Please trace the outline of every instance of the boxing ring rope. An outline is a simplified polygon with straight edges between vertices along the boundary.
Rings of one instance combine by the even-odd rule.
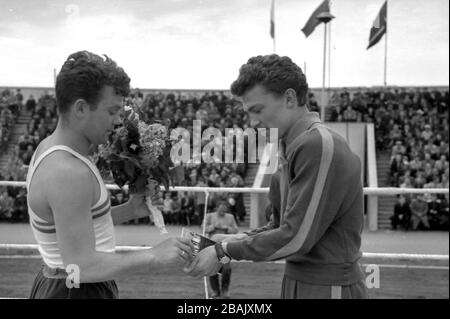
[[[397,259],[410,260],[418,260],[449,261],[449,255],[433,254],[423,254],[401,253],[377,253],[363,252],[362,257],[370,259],[376,259],[374,258],[393,260]],[[4,250],[34,252],[38,252],[38,244],[0,244],[0,248]],[[116,246],[116,252],[127,252],[138,251],[152,248],[152,246]]]
[[[386,187],[364,187],[364,195],[385,196],[401,194],[421,194],[425,193],[436,194],[449,194],[449,189],[445,188],[408,188]],[[168,191],[180,192],[178,191],[192,192],[219,193],[227,192],[234,193],[269,193],[269,187],[260,188],[244,187],[191,187],[177,186],[175,187],[170,187]],[[0,181],[0,186],[26,187],[26,182],[22,181]],[[111,190],[121,190],[121,188],[114,184],[107,184],[106,187]],[[129,189],[126,185],[123,189]]]

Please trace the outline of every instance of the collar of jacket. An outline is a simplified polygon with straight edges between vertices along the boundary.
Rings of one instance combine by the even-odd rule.
[[[315,123],[321,123],[320,118],[318,112],[307,112],[294,123],[288,130],[282,138],[280,142],[285,144],[285,155],[287,159],[291,154],[295,148],[293,144],[294,140],[300,135],[306,131]]]

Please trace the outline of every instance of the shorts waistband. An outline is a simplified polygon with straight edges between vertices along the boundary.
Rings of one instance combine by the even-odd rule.
[[[364,277],[359,263],[357,262],[352,263],[332,264],[295,263],[287,261],[285,265],[285,274],[294,279],[305,283],[321,285],[335,285],[340,286],[353,284]]]

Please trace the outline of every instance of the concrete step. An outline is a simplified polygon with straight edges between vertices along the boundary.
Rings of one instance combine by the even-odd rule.
[[[26,118],[24,119],[18,119],[17,122],[18,124],[22,124],[27,125],[29,122],[30,124],[31,118]]]
[[[246,175],[244,179],[244,186],[247,187],[252,187],[259,167],[259,163],[250,163],[247,168]],[[244,196],[244,204],[246,211],[245,221],[241,223],[240,222],[240,226],[249,226],[251,207],[251,193],[245,193]]]
[[[378,199],[378,229],[391,229],[390,218],[392,216],[394,207],[396,202],[396,196],[379,196]],[[390,173],[390,151],[385,151],[377,154],[377,167],[378,183],[380,187],[384,187],[388,186],[389,179]]]

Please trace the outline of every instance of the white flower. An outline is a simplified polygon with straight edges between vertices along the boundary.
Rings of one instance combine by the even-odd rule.
[[[139,145],[133,144],[130,145],[130,150],[131,148],[134,152],[138,146]]]

